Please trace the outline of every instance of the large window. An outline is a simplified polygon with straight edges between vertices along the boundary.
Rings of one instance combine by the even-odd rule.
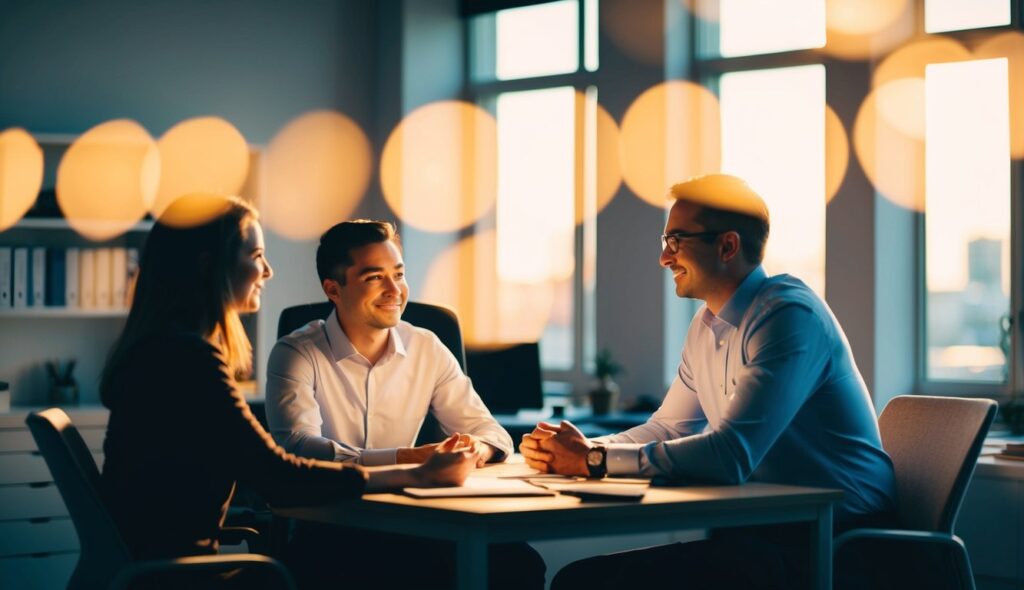
[[[470,98],[493,114],[497,122],[497,199],[494,216],[477,224],[476,232],[494,229],[493,251],[480,254],[493,257],[499,283],[516,286],[507,305],[499,306],[521,317],[539,318],[535,338],[539,338],[545,378],[582,384],[594,355],[595,211],[596,192],[594,162],[596,147],[597,90],[593,72],[598,68],[596,0],[564,0],[474,16],[470,21]]]
[[[925,78],[926,196],[925,210],[926,312],[926,378],[930,380],[951,380],[1002,383],[1008,382],[1009,335],[1006,331],[1010,304],[1010,238],[1011,232],[1008,86],[1006,58],[928,65]]]
[[[825,44],[825,4],[823,0],[790,0],[767,3],[756,0],[718,0],[699,4],[698,38],[694,52],[699,82],[716,91],[720,103],[721,171],[743,177],[766,200],[773,221],[764,264],[769,274],[790,273],[800,278],[820,294],[825,295],[826,137],[825,66],[813,62],[821,58],[810,50]],[[674,378],[688,322],[699,305],[676,297],[669,278],[666,282],[665,380]],[[747,56],[757,55],[755,63]]]

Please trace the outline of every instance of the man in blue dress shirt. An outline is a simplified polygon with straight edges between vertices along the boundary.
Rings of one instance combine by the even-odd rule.
[[[895,488],[892,464],[881,445],[874,408],[844,333],[825,302],[800,280],[787,274],[769,277],[761,265],[770,224],[765,202],[742,179],[716,173],[672,186],[673,204],[662,240],[660,262],[673,276],[677,296],[699,299],[705,303],[690,325],[677,374],[661,406],[645,424],[612,436],[587,441],[571,423],[541,424],[523,440],[520,448],[529,465],[541,471],[595,477],[609,475],[657,477],[684,483],[739,484],[746,480],[842,489],[845,496],[836,508],[836,528],[883,523],[894,508]],[[796,587],[806,575],[806,533],[797,526],[716,530],[711,539],[577,561],[560,572],[554,587],[615,587],[668,580],[671,571],[696,584],[735,585],[742,587]]]

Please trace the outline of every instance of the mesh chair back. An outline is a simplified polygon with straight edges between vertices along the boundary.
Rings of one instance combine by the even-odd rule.
[[[879,424],[883,446],[894,462],[900,518],[903,528],[952,533],[954,523],[984,440],[996,412],[996,404],[993,400],[912,395],[893,398],[880,415]]]
[[[86,444],[66,413],[57,407],[28,415],[26,422],[51,473],[71,516],[80,543],[80,556],[68,588],[107,588],[119,570],[130,562],[130,555],[110,514],[100,495],[100,473]]]
[[[416,326],[432,331],[453,354],[459,362],[462,369],[466,369],[465,351],[458,319],[454,312],[446,308],[430,304],[409,301],[402,315],[402,319]],[[279,318],[277,334],[278,339],[312,321],[327,318],[334,309],[333,303],[329,302],[303,304],[284,309]]]

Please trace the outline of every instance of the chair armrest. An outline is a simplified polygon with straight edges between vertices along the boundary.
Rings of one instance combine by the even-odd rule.
[[[938,532],[897,529],[865,528],[850,530],[835,538],[833,542],[833,555],[837,557],[840,551],[848,542],[864,539],[875,539],[916,543],[933,543],[952,547],[956,556],[956,564],[960,579],[960,587],[971,590],[975,589],[973,573],[968,552],[962,539],[954,534]]]
[[[121,590],[130,587],[133,582],[146,576],[165,574],[195,575],[224,573],[241,568],[258,571],[262,578],[271,582],[272,586],[285,590],[295,590],[295,585],[289,573],[280,562],[267,556],[254,554],[234,554],[230,555],[213,555],[193,556],[171,559],[149,560],[133,562],[122,569],[111,584],[110,590]]]
[[[963,541],[955,535],[948,533],[899,529],[867,528],[849,530],[838,537],[833,541],[834,553],[838,553],[842,546],[851,541],[861,539],[880,539],[900,541],[938,543],[957,546],[961,550],[966,550]]]
[[[248,542],[250,547],[261,542],[260,532],[253,528],[249,527],[232,526],[230,527],[221,527],[218,539],[221,544],[234,545],[238,545],[244,542]]]

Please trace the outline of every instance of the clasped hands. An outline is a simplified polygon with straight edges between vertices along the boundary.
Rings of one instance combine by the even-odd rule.
[[[524,457],[528,466],[544,473],[555,473],[564,475],[583,476],[589,475],[586,460],[587,451],[594,445],[571,422],[563,420],[557,425],[544,422],[539,423],[531,433],[523,435],[519,451]]]
[[[398,448],[396,455],[396,463],[423,463],[429,460],[435,453],[455,453],[468,452],[475,456],[475,467],[482,467],[493,457],[494,448],[473,435],[467,434],[454,433],[443,441],[409,448]]]

